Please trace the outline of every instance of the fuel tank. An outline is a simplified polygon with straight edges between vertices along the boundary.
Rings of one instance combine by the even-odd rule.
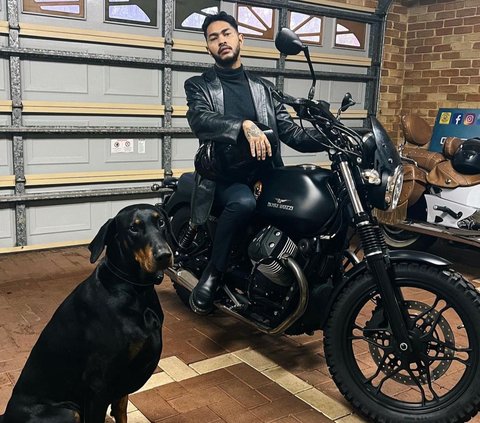
[[[312,165],[298,165],[296,166],[288,166],[271,169],[262,176],[255,185],[254,192],[257,199],[257,212],[270,223],[290,234],[303,237],[317,235],[326,229],[335,216],[338,208],[338,202],[331,187],[332,171]]]

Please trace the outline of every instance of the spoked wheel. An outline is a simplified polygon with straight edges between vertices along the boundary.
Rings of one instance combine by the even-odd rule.
[[[328,365],[337,386],[354,407],[375,422],[464,422],[477,413],[480,403],[480,298],[473,287],[456,272],[412,263],[395,264],[396,283],[405,298],[402,306],[408,318],[408,329],[413,350],[403,353],[392,333],[386,317],[383,303],[371,275],[367,273],[358,277],[348,285],[334,307],[325,330],[325,350]]]

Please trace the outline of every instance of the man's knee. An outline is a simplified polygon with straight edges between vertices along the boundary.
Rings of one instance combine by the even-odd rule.
[[[235,212],[241,213],[244,215],[249,215],[253,213],[256,207],[256,202],[253,196],[239,196],[232,202],[231,207]]]

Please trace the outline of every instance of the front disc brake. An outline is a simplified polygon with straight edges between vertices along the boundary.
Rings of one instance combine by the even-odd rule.
[[[390,327],[385,322],[383,306],[376,307],[371,318],[365,325],[365,335],[373,342],[369,342],[369,349],[372,359],[382,372],[390,379],[406,385],[416,385],[418,380],[422,383],[428,383],[427,372],[430,372],[430,381],[436,380],[443,376],[449,368],[455,352],[445,345],[455,345],[454,334],[448,321],[429,305],[418,301],[404,301],[411,319],[418,319],[413,330],[419,338],[434,330],[428,340],[419,340],[418,342],[423,343],[423,351],[430,359],[430,367],[423,365],[410,365],[410,369],[417,379],[415,381],[405,369],[399,370],[403,366],[400,357],[393,352],[393,338]],[[436,328],[431,328],[434,323]]]

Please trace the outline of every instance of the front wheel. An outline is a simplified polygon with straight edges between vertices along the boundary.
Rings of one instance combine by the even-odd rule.
[[[375,422],[428,422],[432,423],[465,422],[478,412],[480,404],[480,310],[480,296],[471,284],[454,271],[413,263],[394,263],[395,283],[402,293],[404,300],[401,305],[408,320],[407,324],[413,351],[402,352],[389,326],[381,297],[371,274],[365,273],[352,280],[339,297],[331,313],[325,332],[325,349],[328,366],[338,388],[357,410]]]

